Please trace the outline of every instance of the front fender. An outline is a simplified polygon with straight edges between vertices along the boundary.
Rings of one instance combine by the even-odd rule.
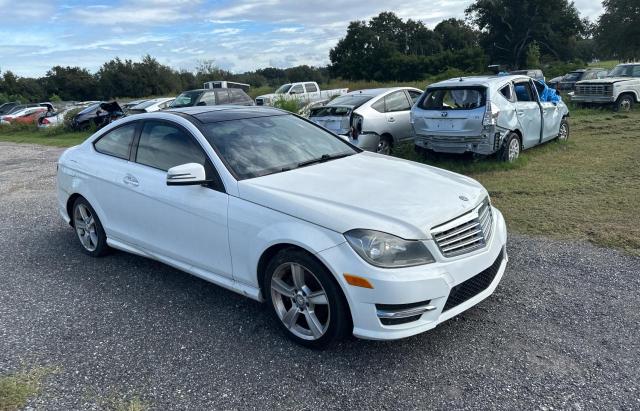
[[[229,238],[230,250],[232,258],[234,279],[239,282],[254,287],[259,287],[258,274],[258,265],[260,258],[266,250],[273,246],[281,244],[290,244],[301,248],[315,255],[322,251],[342,243],[346,241],[343,235],[317,225],[254,203],[235,197],[230,197],[228,216]]]

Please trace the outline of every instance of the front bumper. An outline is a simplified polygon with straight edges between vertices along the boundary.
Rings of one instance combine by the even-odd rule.
[[[575,94],[571,96],[571,101],[574,102],[597,103],[611,103],[615,102],[615,98],[612,96],[602,96],[580,95]]]
[[[507,234],[504,219],[498,210],[492,209],[494,221],[493,233],[485,248],[453,258],[443,258],[434,243],[430,242],[429,247],[437,262],[427,265],[395,269],[384,269],[371,266],[358,257],[349,245],[344,243],[321,252],[317,255],[334,273],[344,292],[350,307],[354,326],[353,333],[356,337],[367,339],[388,340],[403,338],[427,331],[477,304],[493,293],[504,273],[508,259],[506,251]],[[486,287],[461,303],[453,306],[447,303],[453,288],[493,267],[492,279]],[[390,311],[386,308],[399,305],[407,307],[404,311],[399,311],[406,317],[413,309],[419,317],[411,322],[383,324],[382,318]],[[348,285],[343,277],[344,272],[366,278],[375,288],[369,289]]]

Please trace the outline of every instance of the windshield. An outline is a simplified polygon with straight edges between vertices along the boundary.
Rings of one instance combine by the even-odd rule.
[[[281,172],[318,162],[327,161],[335,157],[341,157],[354,154],[358,151],[338,137],[309,122],[292,115],[278,115],[280,116],[261,117],[217,122],[204,125],[205,137],[216,150],[231,172],[240,180]]]
[[[626,65],[617,65],[608,75],[608,77],[640,77],[640,66]]]
[[[338,116],[344,117],[350,115],[352,110],[351,107],[339,106],[322,106],[324,107],[312,108],[309,118],[310,117]]]
[[[360,106],[368,101],[374,97],[370,95],[357,94],[355,95],[346,95],[337,97],[327,104],[329,106],[350,106],[355,108]]]
[[[448,88],[428,89],[426,97],[419,103],[419,107],[426,110],[470,110],[486,106],[486,89],[482,87],[456,87],[454,88]]]
[[[98,104],[94,104],[87,107],[78,113],[79,114],[85,114],[89,113],[98,109],[100,105],[100,103],[96,103]]]
[[[566,74],[563,79],[563,81],[578,81],[580,78],[582,74],[582,72],[573,72]]]
[[[275,91],[275,94],[282,94],[287,93],[292,86],[292,84],[284,84]]]
[[[201,93],[200,91],[188,91],[182,93],[175,99],[171,105],[171,107],[175,108],[182,107],[187,107],[195,105],[196,102]]]

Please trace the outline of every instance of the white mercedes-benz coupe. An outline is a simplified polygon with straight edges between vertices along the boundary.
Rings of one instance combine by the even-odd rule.
[[[507,263],[505,222],[500,212],[492,207],[487,191],[473,179],[433,167],[374,153],[364,152],[310,121],[273,108],[219,106],[186,108],[132,116],[110,124],[79,145],[64,152],[58,162],[58,204],[60,214],[74,229],[84,252],[98,258],[113,248],[152,258],[259,301],[265,301],[285,334],[302,345],[321,349],[349,333],[361,338],[386,340],[401,338],[424,332],[482,301],[494,291],[504,272]]]

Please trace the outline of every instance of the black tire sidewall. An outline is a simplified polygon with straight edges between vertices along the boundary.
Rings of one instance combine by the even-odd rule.
[[[107,244],[107,237],[101,222],[96,212],[89,202],[83,197],[78,197],[75,201],[72,208],[72,216],[70,216],[73,222],[75,218],[75,212],[77,207],[81,204],[86,206],[92,214],[93,217],[96,223],[96,230],[98,237],[98,243],[95,250],[91,251],[88,250],[80,243],[81,250],[86,254],[95,257],[100,257],[106,255],[110,250]],[[76,239],[80,242],[75,227],[74,228],[74,234],[76,235]]]
[[[347,336],[351,329],[351,318],[348,304],[336,280],[326,267],[314,257],[305,251],[297,249],[283,249],[273,258],[266,267],[264,275],[264,292],[267,305],[273,319],[284,334],[291,340],[302,346],[315,349],[325,349]],[[290,262],[299,264],[312,271],[326,292],[330,307],[330,317],[328,329],[320,339],[310,341],[298,337],[289,331],[277,315],[271,296],[271,282],[274,271],[281,265]]]
[[[567,130],[567,134],[565,139],[563,140],[558,137],[558,141],[568,141],[570,137],[570,127],[569,123],[566,118],[561,121],[560,129],[561,127],[562,129],[562,125],[565,125]]]

